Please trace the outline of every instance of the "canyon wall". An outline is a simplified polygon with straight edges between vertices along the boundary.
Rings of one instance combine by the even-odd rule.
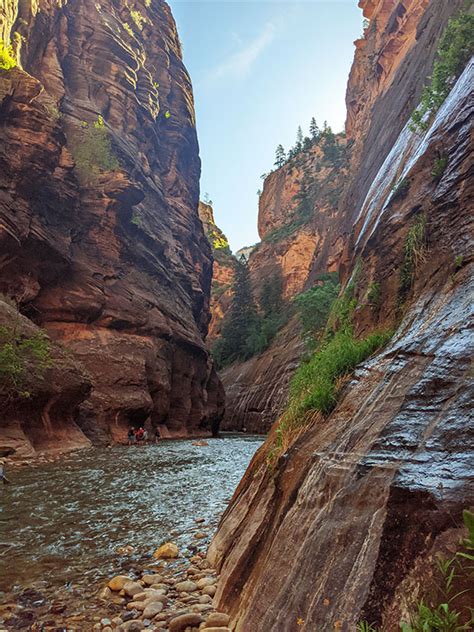
[[[0,254],[0,293],[16,302],[21,313],[46,331],[54,343],[60,343],[89,376],[90,392],[78,406],[73,421],[87,438],[97,443],[124,439],[128,425],[149,421],[171,437],[216,430],[224,407],[223,391],[203,341],[208,329],[212,258],[198,215],[200,165],[190,80],[182,62],[179,39],[169,7],[164,1],[123,3],[115,0],[99,3],[87,0],[24,2],[10,0],[0,6],[0,38],[12,44],[18,66],[0,71]],[[44,429],[50,441],[63,415],[52,407],[50,427]],[[34,447],[41,448],[26,418],[21,421],[25,435]]]
[[[355,299],[354,330],[357,337],[374,330],[391,329],[395,332],[386,348],[361,365],[343,385],[338,404],[329,416],[317,415],[296,434],[293,442],[274,463],[269,458],[276,439],[277,424],[249,467],[223,517],[208,554],[221,573],[216,605],[231,615],[235,631],[291,632],[296,629],[353,632],[358,622],[366,619],[385,632],[394,632],[422,598],[436,571],[436,555],[451,557],[460,540],[463,509],[474,504],[472,420],[470,409],[473,396],[471,362],[473,348],[472,263],[474,190],[472,164],[474,59],[470,62],[426,130],[412,130],[409,117],[419,100],[424,81],[431,74],[436,46],[450,16],[464,6],[464,2],[369,0],[360,3],[370,23],[364,42],[356,42],[356,56],[348,87],[348,139],[351,143],[350,174],[326,239],[329,252],[336,243],[343,288],[351,281]],[[328,267],[323,250],[313,260],[308,283]],[[407,259],[410,241],[416,231],[419,240],[414,261]],[[468,595],[462,595],[451,606],[471,604]],[[377,301],[368,300],[368,293],[376,286]],[[277,342],[264,355],[275,353]]]

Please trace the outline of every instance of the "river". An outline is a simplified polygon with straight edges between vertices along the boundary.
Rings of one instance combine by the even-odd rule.
[[[196,446],[190,441],[164,441],[157,445],[93,449],[74,453],[56,462],[25,468],[11,469],[8,474],[13,484],[0,486],[0,600],[4,604],[13,600],[46,611],[52,602],[82,612],[106,579],[120,572],[132,570],[135,563],[151,557],[154,550],[165,541],[171,540],[191,555],[196,546],[196,518],[204,518],[202,530],[207,536],[198,542],[200,550],[207,546],[220,517],[253,455],[262,442],[262,437],[233,436],[208,440],[208,446]],[[117,548],[133,546],[133,553],[124,555],[117,553]]]

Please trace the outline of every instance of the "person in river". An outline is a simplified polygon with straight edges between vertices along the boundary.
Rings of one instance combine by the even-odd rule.
[[[129,446],[136,443],[135,429],[132,427],[130,427],[127,437],[128,437],[128,444]]]
[[[10,480],[6,477],[5,472],[5,461],[4,459],[0,459],[0,481],[4,483],[2,484],[9,484],[10,482]]]
[[[145,429],[144,428],[142,439],[145,444],[148,440],[148,431]]]
[[[156,427],[155,432],[154,439],[155,437],[155,443],[158,443],[161,439],[161,435],[159,427]]]
[[[141,442],[143,439],[144,435],[144,431],[143,427],[140,427],[136,433],[135,437],[136,437],[137,442]]]

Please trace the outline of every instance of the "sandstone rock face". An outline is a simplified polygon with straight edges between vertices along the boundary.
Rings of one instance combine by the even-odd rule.
[[[272,276],[277,269],[281,271],[284,297],[290,303],[292,298],[312,284],[312,274],[315,269],[321,272],[339,270],[344,244],[335,240],[334,229],[338,215],[339,198],[347,175],[348,155],[343,155],[337,163],[326,160],[320,143],[305,151],[266,178],[259,204],[259,230],[262,241],[249,252],[248,260],[255,296],[259,296],[264,280]],[[295,317],[276,338],[268,349],[260,356],[225,369],[220,373],[226,392],[226,412],[222,425],[222,429],[266,433],[286,403],[289,380],[304,350],[298,321]],[[344,137],[340,136],[335,139],[343,153],[345,146]]]
[[[243,431],[258,434],[263,434],[269,431],[276,418],[283,410],[287,402],[288,384],[292,374],[297,367],[304,348],[300,333],[300,327],[297,319],[293,318],[277,336],[269,349],[259,356],[254,357],[243,363],[231,365],[220,373],[226,392],[226,413],[220,427],[225,430]]]
[[[205,234],[211,247],[214,258],[212,274],[211,299],[210,307],[211,315],[207,339],[210,346],[220,334],[224,316],[230,306],[232,298],[232,285],[234,277],[234,256],[231,254],[227,238],[216,224],[212,206],[200,201],[199,206],[199,216],[202,222]]]
[[[471,162],[472,140],[474,60],[468,65],[426,133],[412,133],[408,122],[423,80],[430,72],[436,41],[456,3],[375,1],[363,3],[369,16],[385,16],[392,42],[404,41],[392,64],[384,52],[384,87],[370,105],[360,107],[358,115],[366,122],[358,124],[352,175],[328,239],[342,248],[342,280],[347,283],[358,260],[362,269],[356,287],[355,333],[360,334],[391,326],[397,331],[386,349],[360,366],[344,388],[339,403],[331,415],[307,427],[270,471],[266,459],[269,441],[256,455],[223,517],[208,556],[221,573],[215,604],[230,614],[235,631],[291,632],[300,618],[307,629],[353,631],[360,620],[368,620],[384,630],[396,630],[409,605],[421,599],[437,553],[459,541],[462,509],[473,505],[474,491],[470,464],[473,458],[470,406],[473,395],[469,369],[473,349],[472,330],[472,213],[474,194]],[[423,226],[423,243],[418,251],[412,282],[402,293],[407,237],[413,225]],[[398,32],[407,23],[399,18],[409,4],[418,16],[407,40]],[[447,159],[443,174],[433,177],[433,166],[440,155]],[[380,289],[377,304],[369,304],[367,294],[375,282]],[[403,178],[408,183],[403,195],[395,195],[393,186]]]
[[[23,3],[12,0],[0,16],[2,39],[15,41],[20,67],[0,72],[0,125],[3,133],[0,149],[0,248],[1,254],[0,291],[18,301],[23,314],[46,329],[50,336],[71,350],[92,377],[93,389],[81,406],[76,421],[87,436],[96,441],[123,440],[129,423],[161,425],[171,436],[195,434],[217,427],[223,408],[223,392],[203,342],[208,326],[212,258],[197,212],[200,167],[190,80],[182,63],[180,45],[169,7],[163,1],[131,3],[82,1]],[[85,142],[84,130],[96,130],[112,144],[107,152],[107,143]],[[94,161],[106,152],[99,169]]]
[[[0,414],[1,431],[0,436],[0,451],[6,455],[24,458],[29,458],[39,452],[53,452],[65,449],[77,449],[90,447],[90,443],[76,423],[79,405],[89,393],[91,388],[91,380],[76,360],[58,345],[49,342],[50,365],[43,374],[36,374],[32,355],[24,380],[17,389],[6,389],[4,380],[0,392],[0,399],[2,406]],[[14,332],[12,340],[15,346],[23,341],[31,340],[42,331],[9,304],[0,299],[0,329]],[[2,378],[9,359],[2,353]]]

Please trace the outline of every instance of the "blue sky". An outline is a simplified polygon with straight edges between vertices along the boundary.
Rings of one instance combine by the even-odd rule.
[[[281,142],[286,150],[294,144],[298,124],[305,133],[313,115],[321,125],[326,119],[336,132],[342,130],[345,118],[345,88],[354,53],[353,41],[362,33],[362,15],[356,0],[311,1],[307,0],[260,0],[234,1],[169,0],[184,48],[184,60],[193,82],[202,167],[201,196],[207,191],[213,202],[216,221],[228,237],[233,250],[258,242],[257,223],[258,202],[257,191],[262,185],[261,175],[272,168],[276,146]]]

